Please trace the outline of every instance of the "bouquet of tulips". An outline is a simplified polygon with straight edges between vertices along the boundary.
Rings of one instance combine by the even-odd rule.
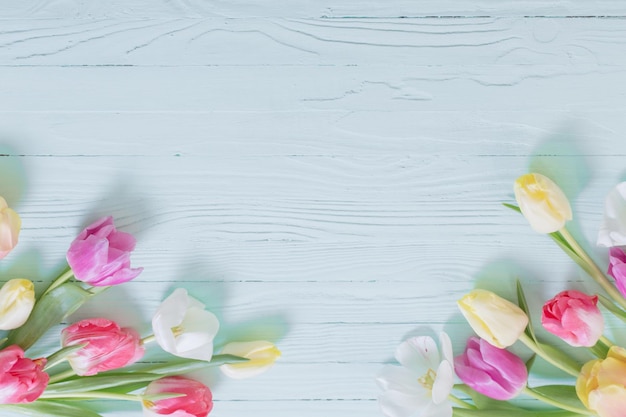
[[[599,305],[603,307],[604,312],[626,321],[626,227],[626,183],[622,183],[613,189],[606,200],[604,223],[599,230],[598,245],[609,247],[606,275],[568,231],[564,224],[573,218],[570,204],[562,190],[551,180],[543,175],[531,173],[517,178],[514,188],[517,205],[504,204],[524,215],[533,229],[552,238],[599,286],[597,294],[588,294],[572,289],[561,291],[543,305],[540,323],[546,331],[573,347],[570,353],[537,336],[530,319],[529,308],[521,284],[517,282],[517,299],[515,303],[485,289],[475,289],[458,300],[459,308],[476,335],[469,338],[463,353],[454,358],[450,339],[446,333],[440,333],[439,348],[433,338],[426,336],[414,337],[404,341],[397,349],[395,355],[401,366],[388,365],[378,374],[377,381],[383,392],[379,398],[379,405],[384,415],[391,417],[406,417],[414,414],[431,417],[566,417],[573,416],[624,417],[626,413],[626,348],[619,346],[603,335],[605,319]],[[529,380],[537,356],[563,372],[565,383],[534,386]],[[525,362],[508,348],[518,341],[529,349],[532,356]],[[544,404],[540,407],[516,399],[524,395]]]
[[[117,230],[111,217],[105,217],[85,228],[71,244],[67,253],[68,268],[37,298],[33,283],[26,279],[11,279],[0,288],[0,329],[7,333],[0,343],[0,408],[30,416],[63,417],[96,417],[100,416],[81,400],[103,399],[137,401],[141,404],[145,416],[207,417],[213,406],[211,389],[201,382],[181,375],[210,366],[218,366],[223,373],[232,378],[246,378],[260,373],[271,367],[281,352],[269,341],[230,342],[214,355],[213,340],[220,326],[216,316],[183,289],[177,289],[159,305],[152,319],[153,334],[142,337],[133,328],[121,328],[116,322],[100,317],[86,319],[70,324],[60,332],[60,348],[45,357],[31,358],[26,355],[44,333],[63,322],[85,302],[111,286],[130,281],[142,272],[142,268],[130,268],[130,257],[135,245],[135,238],[130,234]],[[19,215],[0,197],[0,258],[6,256],[17,244],[21,223]],[[164,351],[177,357],[173,360],[140,364],[140,360],[150,342],[156,342]]]

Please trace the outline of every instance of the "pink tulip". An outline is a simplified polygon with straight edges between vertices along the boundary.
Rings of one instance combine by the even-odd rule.
[[[154,401],[147,399],[143,400],[143,409],[145,417],[160,417],[164,415],[179,417],[206,417],[213,407],[212,396],[210,389],[200,382],[187,378],[177,376],[165,377],[154,381],[149,384],[144,394],[145,396],[168,393],[179,394],[185,394],[182,396]]]
[[[626,253],[619,247],[611,247],[609,251],[609,261],[608,274],[615,279],[617,289],[621,292],[620,293],[626,297]]]
[[[93,286],[107,286],[114,285],[129,281],[136,277],[141,272],[142,268],[130,268],[130,254],[135,246],[135,238],[130,234],[123,232],[117,231],[113,223],[113,218],[109,216],[95,222],[83,230],[71,244],[67,254],[67,260],[76,278]]]
[[[119,327],[115,322],[101,318],[81,320],[64,329],[61,334],[63,347],[85,344],[87,345],[68,356],[68,361],[77,375],[86,376],[109,370],[120,368],[133,363],[142,357],[144,353],[144,349],[137,332],[132,329]]]
[[[34,360],[24,357],[24,352],[18,345],[12,345],[0,351],[0,404],[5,404],[28,403],[35,401],[44,392],[49,380],[49,375],[42,370],[46,363],[46,359],[42,358]]]
[[[9,208],[4,198],[0,197],[0,260],[10,253],[17,244],[19,235],[21,228],[21,221],[20,217],[13,209]]]
[[[509,351],[495,347],[485,340],[476,337],[472,337],[468,340],[465,352],[454,359],[454,367],[457,375],[463,382],[476,391],[491,398],[498,400],[508,400],[518,395],[526,385],[528,374],[525,364],[521,359]]]
[[[591,296],[575,290],[570,290],[561,292],[544,304],[541,321],[545,329],[551,333],[559,337],[572,346],[581,346],[590,347],[596,344],[602,334],[604,325],[604,321],[600,311],[597,306],[598,296]]]

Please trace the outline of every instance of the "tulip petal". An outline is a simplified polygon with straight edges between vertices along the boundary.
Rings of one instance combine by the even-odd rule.
[[[613,188],[609,193],[605,201],[604,218],[598,234],[597,245],[606,247],[621,246],[626,245],[626,182],[622,182]]]
[[[436,404],[442,404],[446,401],[452,389],[454,382],[454,372],[451,363],[445,360],[443,360],[437,369],[436,376],[432,390],[432,402]]]
[[[427,407],[430,402],[430,398],[425,395],[413,395],[400,391],[388,390],[378,398],[379,406],[383,414],[388,417],[409,417],[418,410]]]
[[[417,336],[406,340],[400,344],[396,350],[395,356],[399,363],[411,370],[420,375],[425,374],[430,369],[436,369],[440,361],[440,356],[435,342],[430,336]]]
[[[392,365],[387,365],[381,370],[377,376],[376,381],[379,386],[380,387],[385,390],[399,391],[412,396],[420,396],[425,389],[419,384],[417,375],[408,369],[404,367]]]

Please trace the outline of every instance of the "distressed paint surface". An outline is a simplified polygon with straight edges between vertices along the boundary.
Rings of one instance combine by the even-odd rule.
[[[187,288],[219,315],[225,330],[218,343],[241,337],[277,339],[284,355],[272,371],[249,381],[229,381],[211,373],[216,417],[239,416],[253,411],[258,416],[377,416],[375,373],[392,359],[396,345],[410,334],[448,330],[459,353],[469,332],[454,303],[478,282],[512,296],[514,279],[520,276],[535,307],[565,286],[595,291],[574,266],[548,239],[533,233],[522,218],[499,204],[512,201],[512,181],[530,168],[550,175],[564,187],[578,215],[572,229],[591,246],[600,221],[603,198],[616,181],[625,180],[626,8],[621,1],[527,1],[523,2],[459,1],[280,1],[268,2],[134,1],[86,2],[32,0],[0,3],[0,191],[24,218],[20,246],[0,264],[3,277],[30,276],[40,288],[60,269],[65,250],[80,228],[99,216],[112,213],[121,228],[138,236],[135,262],[146,270],[135,282],[113,289],[72,316],[72,320],[104,314],[143,331],[158,303],[178,285]],[[94,404],[108,416],[135,417],[142,415],[134,404]],[[55,334],[49,334],[44,344],[55,346]]]

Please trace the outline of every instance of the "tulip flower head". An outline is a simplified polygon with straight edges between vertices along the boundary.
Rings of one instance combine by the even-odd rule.
[[[281,353],[274,344],[266,341],[254,341],[252,342],[235,342],[227,344],[221,351],[222,354],[229,354],[241,357],[247,358],[248,361],[230,364],[221,365],[220,370],[229,377],[235,379],[242,379],[252,377],[260,374],[271,368]]]
[[[152,328],[157,342],[165,351],[177,356],[185,358],[210,361],[213,353],[213,340],[219,329],[219,321],[213,313],[205,310],[205,305],[189,295],[186,290],[179,288],[162,302],[152,319]]]
[[[451,417],[453,409],[448,400],[454,381],[454,374],[451,342],[447,334],[441,333],[440,338],[441,356],[434,340],[430,337],[424,336],[410,338],[398,346],[395,355],[397,360],[402,366],[387,365],[377,377],[377,383],[384,392],[379,398],[379,405],[383,414],[388,417],[406,417],[421,409],[427,416],[440,417]]]
[[[514,186],[515,197],[522,213],[526,218],[534,230],[540,233],[552,233],[561,229],[567,221],[572,219],[572,211],[568,200],[563,192],[552,180],[540,174],[531,173],[522,176],[517,179]]]
[[[68,356],[68,362],[77,375],[84,376],[94,375],[100,372],[120,368],[132,364],[143,356],[144,350],[137,332],[129,328],[121,328],[115,322],[101,318],[81,320],[64,329],[61,334],[63,347],[85,344],[87,345]]]
[[[206,417],[213,407],[212,396],[210,389],[200,382],[187,378],[176,376],[162,378],[151,382],[146,389],[144,396],[169,393],[174,394],[185,394],[182,396],[154,401],[146,399],[142,400],[143,408],[143,413],[145,417],[160,417],[164,416],[181,417]]]
[[[620,293],[626,298],[626,254],[621,247],[611,247],[609,250],[609,264],[607,273],[615,279],[615,284]]]
[[[607,247],[626,246],[626,182],[622,182],[613,188],[608,195],[605,201],[604,216],[603,221],[598,234],[597,245]]]
[[[18,214],[13,209],[9,208],[5,199],[0,196],[0,259],[4,258],[9,253],[10,253],[17,244],[19,235],[21,228],[21,220]]]
[[[487,290],[475,289],[461,298],[458,302],[459,307],[462,313],[476,334],[498,348],[505,348],[513,344],[520,336],[524,331],[528,323],[528,318],[524,312],[516,305]]]
[[[93,286],[108,286],[120,284],[131,280],[141,273],[142,268],[130,268],[130,255],[135,246],[135,238],[130,234],[123,232],[117,231],[113,223],[113,218],[109,216],[95,222],[83,230],[71,244],[67,254],[67,261],[77,279]]]
[[[598,296],[591,296],[575,290],[569,290],[560,293],[550,300],[546,302],[543,308],[541,322],[545,329],[551,333],[559,337],[572,346],[579,346],[589,347],[594,346],[602,334],[604,327],[604,319],[597,305],[598,300]]]
[[[34,285],[30,280],[24,279],[12,279],[4,284],[0,290],[0,330],[10,330],[15,329],[23,325],[27,320],[31,313],[35,303]]]
[[[598,359],[588,362],[584,365],[576,382],[576,392],[579,398],[587,408],[600,417],[623,417],[626,404],[626,349],[618,346],[612,346],[609,350],[606,359]]]
[[[455,358],[454,365],[456,374],[463,382],[476,391],[491,398],[498,400],[508,400],[517,396],[526,385],[528,374],[525,364],[520,358],[507,350],[498,348],[477,337],[471,337],[468,342],[464,353]]]
[[[8,404],[29,403],[35,401],[44,392],[49,380],[49,375],[43,371],[46,361],[44,358],[34,360],[24,357],[24,352],[18,345],[12,345],[0,351],[0,404]]]

